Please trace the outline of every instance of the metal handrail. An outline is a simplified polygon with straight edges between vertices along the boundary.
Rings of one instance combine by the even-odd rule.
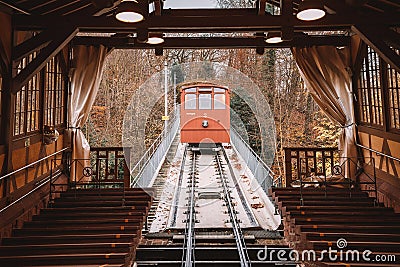
[[[150,161],[162,142],[163,142],[166,133],[170,131],[174,125],[174,124],[179,118],[179,110],[178,108],[177,112],[172,113],[170,122],[167,127],[167,128],[163,130],[157,138],[152,144],[145,152],[135,165],[130,171],[131,175],[138,169],[138,171],[134,178],[131,181],[131,187],[132,187],[137,183],[145,168]]]
[[[239,134],[232,126],[231,129],[233,132],[245,146],[252,154],[262,166],[263,167],[269,172],[269,176],[272,177],[272,186],[273,185],[280,187],[282,183],[282,179],[281,176],[279,176],[275,179],[273,179],[276,175],[271,169],[264,161],[250,146]],[[278,184],[275,183],[278,182]]]
[[[0,177],[0,180],[4,179],[12,175],[28,168],[35,165],[36,164],[40,163],[40,162],[56,155],[60,153],[69,149],[71,149],[68,147],[66,148],[64,148],[45,157],[27,165],[11,172],[5,175]]]
[[[370,151],[382,156],[386,157],[393,160],[400,162],[400,159],[386,154],[373,149],[356,143],[356,147],[357,146]]]
[[[366,172],[365,172],[364,168],[358,165],[359,160],[365,160],[365,157],[339,157],[338,159],[339,163],[337,164],[331,162],[331,166],[330,168],[333,173],[330,175],[336,175],[348,180],[343,182],[333,181],[328,181],[328,175],[325,173],[323,176],[323,181],[304,181],[302,176],[298,177],[300,182],[300,205],[304,205],[303,192],[304,185],[310,184],[311,186],[316,184],[324,186],[325,197],[327,197],[327,190],[328,185],[342,185],[346,186],[349,191],[349,197],[352,198],[352,193],[353,185],[370,184],[374,185],[375,203],[378,203],[377,186],[375,168],[373,168],[374,171],[372,177]],[[357,182],[352,180],[351,177],[346,177],[346,174],[343,174],[349,166],[349,164],[353,164],[358,167],[354,175],[357,176],[364,172],[371,182]],[[369,165],[375,166],[374,158],[370,157]],[[337,167],[336,171],[333,170]],[[299,158],[302,159],[307,159],[305,158]]]
[[[0,214],[1,213],[6,210],[10,207],[12,206],[23,199],[31,194],[46,184],[53,178],[53,175],[48,176],[50,177],[44,179],[39,182],[41,183],[36,184],[34,188],[27,193],[17,199],[0,210]],[[60,170],[58,170],[57,174],[58,176],[62,174]]]
[[[231,129],[231,130],[235,131],[234,132],[245,145],[250,151],[264,167],[269,170],[269,171],[272,175],[276,175],[275,174],[271,169],[263,160],[250,146],[239,134],[232,126]]]

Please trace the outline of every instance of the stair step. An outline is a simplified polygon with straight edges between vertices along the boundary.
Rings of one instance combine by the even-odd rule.
[[[29,245],[7,246],[0,246],[0,256],[17,256],[38,255],[59,254],[76,254],[103,253],[124,253],[128,252],[131,246],[131,243],[86,243],[84,244],[78,243],[74,244],[51,244]]]
[[[334,232],[336,233],[342,231],[345,233],[387,233],[385,234],[400,233],[400,225],[391,226],[379,225],[345,225],[329,224],[331,225],[325,224],[320,225],[315,224],[313,225],[299,225],[295,227],[303,232],[314,232],[318,231],[319,232],[330,233]]]
[[[329,217],[325,216],[319,217],[314,216],[310,217],[303,217],[305,218],[299,217],[291,218],[290,221],[295,224],[331,224],[336,223],[334,224],[355,225],[368,225],[372,226],[377,225],[400,225],[400,218],[396,216],[397,217],[385,217],[385,221],[380,217],[373,217],[375,218],[368,217],[364,217],[360,216],[349,219],[349,216],[343,216],[341,217],[333,215]]]
[[[52,244],[58,244],[62,243],[66,244],[71,243],[94,243],[103,242],[107,241],[111,243],[116,242],[128,242],[138,238],[138,234],[95,234],[89,235],[85,234],[77,235],[69,235],[64,234],[60,235],[55,235],[51,236],[47,235],[40,236],[33,236],[11,237],[6,237],[2,239],[2,245],[19,245]]]
[[[42,266],[50,263],[58,266],[68,264],[76,264],[76,266],[80,266],[84,264],[96,264],[100,266],[102,265],[108,266],[105,264],[125,263],[127,257],[127,253],[97,253],[93,254],[72,254],[40,255],[11,256],[0,256],[0,266]]]
[[[335,233],[313,232],[302,232],[301,236],[301,240],[306,241],[306,240],[313,241],[336,241],[339,239],[343,238],[349,241],[361,241],[365,242],[369,241],[382,242],[400,242],[400,234],[388,234],[380,233],[382,234],[359,233]]]
[[[348,250],[354,250],[363,251],[368,250],[372,251],[376,253],[381,252],[399,252],[400,250],[400,243],[396,242],[368,242],[352,241],[348,241],[347,239],[347,244],[345,248],[343,249]],[[327,241],[308,241],[308,243],[312,249],[320,251],[325,249],[329,249],[329,247],[336,248],[337,248],[336,243],[337,242]]]
[[[35,236],[40,235],[38,236],[49,235],[58,235],[67,234],[71,235],[80,234],[137,234],[138,230],[142,229],[142,225],[135,226],[117,226],[95,227],[79,227],[71,228],[73,227],[65,228],[58,227],[54,228],[50,228],[46,227],[40,228],[27,228],[17,229],[13,230],[14,236],[22,236],[26,235]]]
[[[59,220],[53,220],[49,221],[47,220],[37,220],[24,223],[24,227],[32,228],[44,226],[49,227],[56,227],[54,226],[60,227],[63,225],[80,225],[84,226],[96,225],[122,225],[140,224],[144,219],[135,217],[133,218],[122,218],[124,219],[116,218],[109,219],[105,218],[91,219],[91,217],[87,217],[85,218],[81,217],[81,219],[77,218],[72,219],[68,220],[63,219]]]

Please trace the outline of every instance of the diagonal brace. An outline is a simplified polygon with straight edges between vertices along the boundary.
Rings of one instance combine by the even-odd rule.
[[[400,73],[400,56],[388,45],[384,42],[380,33],[368,27],[360,25],[356,25],[352,26],[352,30],[358,35],[359,35],[362,40],[379,54],[379,56],[393,68]]]
[[[49,60],[59,53],[62,48],[71,41],[78,31],[78,28],[72,26],[60,31],[46,47],[42,49],[35,59],[34,59],[23,69],[16,75],[13,79],[12,93],[15,94],[35,75],[47,64]]]

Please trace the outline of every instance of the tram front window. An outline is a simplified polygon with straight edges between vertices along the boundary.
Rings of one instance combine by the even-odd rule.
[[[211,110],[212,108],[212,95],[210,94],[199,94],[199,109],[206,109]]]
[[[185,97],[185,109],[188,110],[193,110],[197,108],[196,105],[196,94],[186,94]]]
[[[225,94],[215,94],[214,97],[214,109],[218,110],[222,110],[225,109]]]

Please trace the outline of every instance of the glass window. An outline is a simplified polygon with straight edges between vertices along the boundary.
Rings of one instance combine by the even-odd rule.
[[[389,110],[390,126],[391,128],[400,130],[400,73],[398,72],[389,65],[387,66],[388,74],[388,82],[389,104]],[[400,55],[400,51],[396,49],[395,51]]]
[[[50,126],[61,125],[64,121],[64,109],[65,87],[65,83],[62,71],[58,61],[57,57],[55,57],[49,61],[46,66],[45,96],[44,124]]]
[[[212,92],[212,88],[210,87],[200,87],[199,90],[199,92],[210,92],[211,93]]]
[[[199,94],[199,109],[212,109],[212,95],[210,94]]]
[[[366,124],[382,126],[383,124],[383,117],[382,104],[383,100],[382,95],[380,80],[380,61],[379,57],[375,51],[368,47],[368,53],[363,63],[359,80],[359,91],[361,103],[360,109],[361,121]]]
[[[185,89],[185,92],[188,93],[196,93],[196,88],[189,88]]]
[[[214,97],[214,109],[225,109],[225,94],[215,94]]]
[[[217,93],[225,93],[225,89],[221,88],[214,88],[214,92]]]
[[[185,109],[195,109],[197,108],[196,101],[196,94],[186,94],[185,97]]]
[[[17,92],[15,99],[14,114],[14,134],[15,136],[35,131],[39,129],[39,117],[40,105],[39,101],[40,89],[40,72],[30,79],[27,84],[23,86],[21,90]],[[36,52],[32,53],[21,60],[17,67],[17,74],[30,63],[36,56]]]

